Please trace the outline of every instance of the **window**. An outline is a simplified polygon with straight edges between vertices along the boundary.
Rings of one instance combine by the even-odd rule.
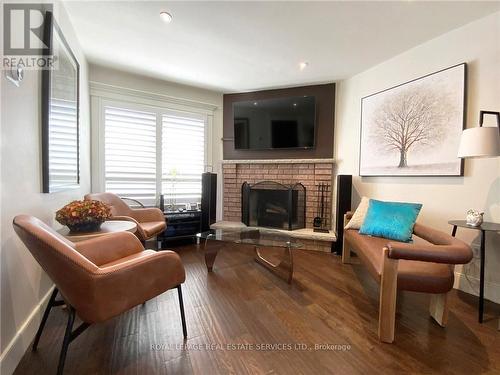
[[[112,192],[120,196],[136,199],[147,205],[155,205],[160,194],[165,194],[165,204],[198,203],[201,198],[201,175],[204,171],[205,159],[205,138],[206,116],[190,113],[159,110],[129,108],[126,105],[104,106],[104,177],[105,191]]]
[[[50,175],[49,179],[50,183],[50,191],[56,191],[62,189],[78,184],[78,140],[77,111],[76,102],[60,99],[52,98],[50,105],[50,119],[49,134],[48,138],[49,142],[49,155]]]
[[[104,165],[105,173],[105,191],[115,193],[120,196],[134,198],[148,205],[154,205],[156,201],[156,177],[157,173],[156,138],[156,114],[152,113],[113,107],[105,107],[105,134],[104,151],[105,161]]]
[[[167,204],[186,203],[195,203],[200,201],[201,197],[201,175],[204,171],[205,157],[205,122],[203,118],[184,114],[167,114],[162,116],[162,193]]]

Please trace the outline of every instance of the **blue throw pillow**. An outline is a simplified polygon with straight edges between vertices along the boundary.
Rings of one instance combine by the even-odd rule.
[[[403,242],[408,242],[412,239],[413,228],[421,208],[423,204],[378,201],[371,199],[365,219],[359,231],[360,234],[375,236]]]

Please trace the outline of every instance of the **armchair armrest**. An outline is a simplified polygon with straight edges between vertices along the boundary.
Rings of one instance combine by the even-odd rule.
[[[104,316],[113,316],[154,297],[184,282],[185,278],[185,271],[179,256],[174,251],[165,251],[159,252],[145,251],[141,256],[112,266],[99,268],[94,274],[97,305],[102,306]]]
[[[438,263],[453,264],[466,264],[471,260],[473,255],[470,246],[460,240],[440,231],[415,223],[414,232],[417,236],[423,238],[431,244],[414,244],[395,242],[390,242],[386,245],[389,250],[388,257],[394,259],[401,259],[423,261]]]
[[[111,262],[144,250],[144,248],[135,235],[129,232],[119,232],[75,243],[75,249],[86,258],[97,266]]]
[[[450,264],[467,264],[472,258],[472,251],[465,243],[464,246],[456,245],[417,245],[402,243],[388,243],[387,246],[389,250],[388,257],[392,259],[401,259]]]
[[[163,212],[160,209],[152,207],[154,208],[145,208],[133,209],[132,211],[132,215],[134,219],[140,223],[141,222],[151,222],[164,221],[165,219]]]
[[[140,224],[136,219],[130,216],[113,216],[108,220],[121,220],[133,222],[136,224],[136,232],[135,232],[139,237],[140,238],[145,240],[147,236]]]
[[[139,224],[137,220],[134,218],[130,216],[116,215],[115,215],[106,220],[117,220],[130,221],[136,223],[137,226]]]
[[[348,211],[344,214],[343,219],[343,227],[347,226],[347,225],[351,219],[353,215],[353,213],[352,211]]]
[[[158,252],[147,250],[143,255],[143,256],[107,267],[101,267],[96,273],[97,276],[102,277],[117,277],[116,275],[120,273],[124,275],[141,270],[149,269],[152,271],[157,269],[158,273],[147,274],[150,276],[159,275],[175,275],[182,276],[176,285],[183,282],[185,278],[184,268],[181,260],[178,254],[174,251],[166,250]],[[174,272],[176,268],[181,272]],[[143,279],[143,274],[141,274],[139,278]]]

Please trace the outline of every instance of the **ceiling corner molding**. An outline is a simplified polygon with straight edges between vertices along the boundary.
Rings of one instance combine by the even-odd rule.
[[[187,99],[174,97],[162,94],[149,92],[117,86],[95,81],[90,81],[90,95],[97,97],[127,102],[138,103],[155,107],[166,108],[183,111],[193,111],[206,114],[214,114],[212,113],[220,107],[218,105]]]

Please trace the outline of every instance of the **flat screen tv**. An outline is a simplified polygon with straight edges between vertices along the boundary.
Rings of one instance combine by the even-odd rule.
[[[235,149],[258,150],[293,148],[307,149],[314,148],[315,144],[316,110],[315,96],[302,96],[300,97],[289,97],[237,102],[233,102],[234,136]]]

